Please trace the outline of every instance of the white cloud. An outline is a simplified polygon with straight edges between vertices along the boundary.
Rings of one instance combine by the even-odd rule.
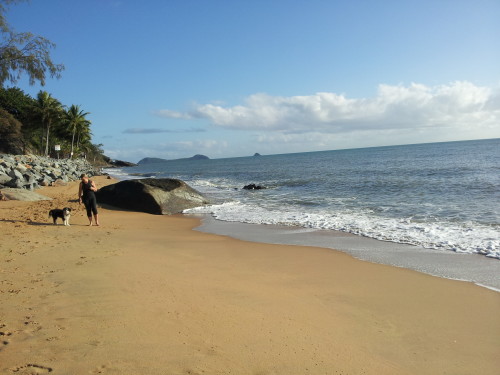
[[[247,98],[243,104],[234,106],[214,102],[193,106],[192,110],[184,113],[170,110],[156,111],[158,116],[189,121],[207,120],[216,128],[230,130],[225,132],[203,133],[212,138],[192,140],[192,135],[202,130],[194,128],[175,130],[163,130],[158,128],[128,129],[124,133],[187,133],[182,141],[175,141],[169,136],[170,142],[155,143],[126,147],[117,143],[115,148],[108,147],[106,154],[116,159],[136,161],[144,157],[159,157],[169,159],[189,157],[195,154],[203,154],[213,158],[248,155],[255,153],[270,154],[416,143],[500,137],[500,91],[496,88],[481,87],[468,82],[455,82],[446,85],[428,86],[420,84],[400,85],[380,85],[375,96],[367,98],[351,98],[344,94],[325,92],[307,96],[278,97],[265,94],[256,94]]]
[[[342,94],[323,92],[308,96],[277,97],[264,94],[256,94],[247,98],[244,104],[230,107],[212,104],[199,105],[187,113],[164,110],[158,112],[165,117],[190,119],[197,118],[207,119],[215,126],[229,129],[250,130],[264,132],[270,131],[288,134],[303,133],[336,133],[397,129],[411,129],[442,128],[467,130],[476,129],[486,130],[500,127],[500,103],[498,92],[486,87],[480,87],[468,82],[455,82],[450,84],[431,87],[414,83],[408,86],[380,85],[376,96],[371,98],[349,98]]]
[[[153,112],[156,115],[160,117],[172,118],[177,119],[189,119],[193,118],[187,113],[184,113],[176,111],[165,109],[164,110],[160,110]]]
[[[164,129],[154,128],[129,128],[124,130],[122,133],[125,134],[145,134],[166,133],[192,133],[205,132],[205,130],[200,128],[194,128],[179,130]]]

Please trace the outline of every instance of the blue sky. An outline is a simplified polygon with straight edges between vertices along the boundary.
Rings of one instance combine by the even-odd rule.
[[[33,0],[10,7],[7,18],[16,31],[30,31],[54,41],[53,60],[66,66],[61,80],[49,79],[45,87],[29,86],[25,78],[16,85],[34,97],[42,88],[67,105],[78,104],[90,114],[95,143],[103,143],[106,154],[113,158],[135,162],[144,157],[178,158],[201,154],[214,158],[324,150],[413,143],[500,137],[500,2],[496,0],[353,0],[347,1],[321,0],[85,0]]]

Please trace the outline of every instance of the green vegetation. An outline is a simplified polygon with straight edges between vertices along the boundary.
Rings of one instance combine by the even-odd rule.
[[[70,158],[85,157],[93,163],[104,164],[107,159],[103,154],[102,145],[96,145],[92,143],[92,134],[90,128],[91,122],[87,117],[90,113],[83,111],[79,105],[66,106],[46,91],[40,91],[35,99],[18,88],[0,88],[0,153],[23,154],[29,153],[54,157]],[[61,147],[59,153],[54,149],[57,144]]]
[[[46,74],[53,78],[59,78],[65,67],[61,64],[56,64],[50,59],[49,49],[56,47],[53,43],[42,37],[26,32],[17,33],[9,25],[6,20],[5,13],[9,6],[25,0],[0,0],[0,87],[0,145],[0,153],[23,154],[29,153],[63,158],[85,157],[95,164],[105,164],[108,159],[103,154],[102,145],[96,145],[91,142],[90,122],[86,117],[90,112],[85,112],[77,105],[66,106],[46,91],[40,91],[35,99],[16,87],[5,88],[5,83],[16,84],[23,73],[28,75],[30,86],[38,82],[41,86],[45,86]],[[56,145],[60,147],[60,151],[55,150]]]

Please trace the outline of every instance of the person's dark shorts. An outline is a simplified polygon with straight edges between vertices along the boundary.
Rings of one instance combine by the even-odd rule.
[[[92,194],[83,201],[84,204],[87,212],[87,216],[89,217],[93,214],[96,215],[98,214],[96,197]]]

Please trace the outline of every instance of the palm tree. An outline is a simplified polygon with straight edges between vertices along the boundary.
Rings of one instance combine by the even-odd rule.
[[[71,147],[71,159],[74,153],[74,148],[75,134],[79,134],[85,131],[90,126],[91,122],[85,118],[90,113],[82,111],[78,105],[71,105],[71,107],[65,112],[64,121],[66,125],[72,134]]]
[[[40,91],[37,96],[34,110],[38,115],[40,119],[42,125],[46,130],[46,138],[45,155],[49,155],[49,137],[51,126],[54,123],[59,120],[62,112],[62,104],[56,99],[51,96],[48,92],[44,91]],[[42,132],[42,146],[43,144],[43,130]]]

